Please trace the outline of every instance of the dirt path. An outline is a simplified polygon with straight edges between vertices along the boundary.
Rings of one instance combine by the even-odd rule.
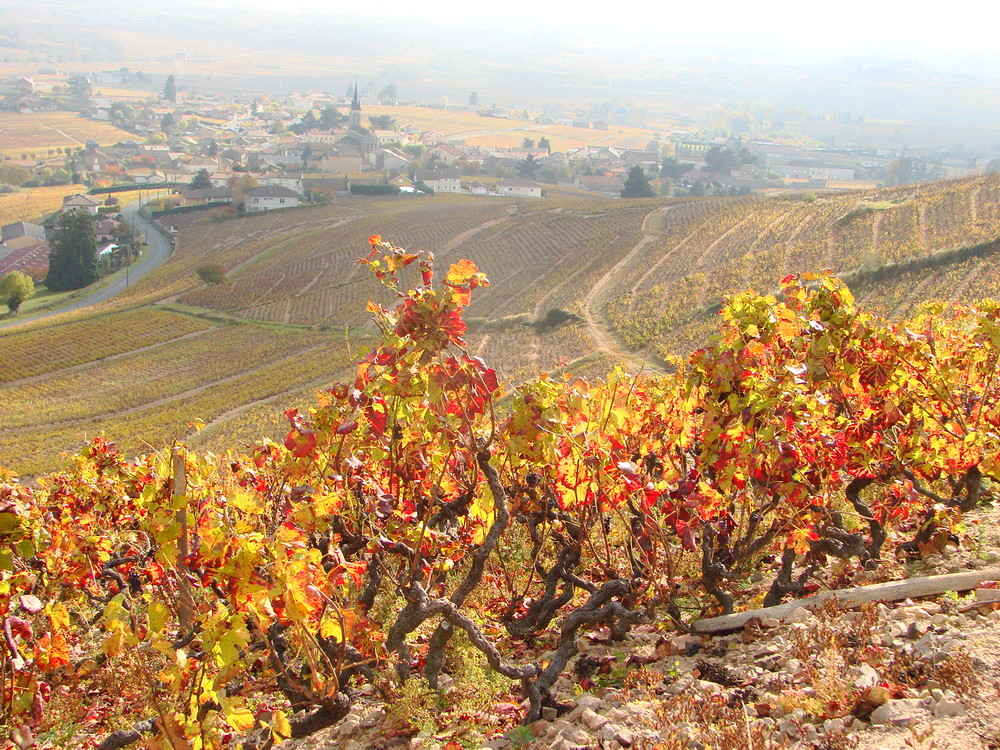
[[[650,233],[654,219],[658,221],[664,215],[673,209],[669,206],[655,209],[644,217],[642,228],[644,236],[634,247],[593,285],[582,300],[582,310],[588,334],[598,350],[606,353],[616,359],[648,367],[649,363],[645,361],[639,362],[635,355],[624,350],[610,332],[607,322],[602,320],[599,312],[606,299],[609,290],[613,288],[612,282],[621,271],[630,266],[636,257],[651,243],[657,239],[659,235]]]
[[[488,333],[483,335],[483,336],[475,350],[475,356],[482,357],[489,343],[492,335]]]
[[[648,279],[655,275],[669,259],[689,241],[699,229],[701,216],[693,220],[699,225],[694,227],[691,231],[672,247],[638,279],[632,288],[637,290],[644,287]],[[644,234],[648,223],[644,221]]]

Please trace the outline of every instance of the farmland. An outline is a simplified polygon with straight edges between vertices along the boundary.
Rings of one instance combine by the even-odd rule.
[[[908,315],[927,299],[966,301],[1000,293],[1000,276],[991,260],[1000,232],[1000,178],[988,177],[839,196],[617,201],[564,197],[543,200],[485,199],[440,195],[429,198],[341,199],[336,203],[243,217],[221,211],[177,216],[178,247],[168,263],[101,308],[1,333],[8,364],[2,371],[8,428],[0,441],[0,463],[30,475],[52,468],[59,456],[102,429],[129,451],[160,446],[191,432],[190,423],[208,426],[190,442],[219,450],[265,436],[277,439],[287,427],[281,411],[290,403],[311,403],[314,390],[348,376],[372,329],[366,301],[392,302],[355,260],[368,252],[368,236],[375,233],[405,248],[435,252],[439,266],[469,257],[489,276],[492,285],[478,291],[467,313],[469,352],[484,358],[510,387],[544,372],[600,376],[618,361],[638,369],[704,344],[722,298],[747,286],[772,291],[785,273],[832,268],[849,280],[863,307],[890,317]],[[194,270],[209,260],[227,269],[226,283],[207,287]]]
[[[73,195],[86,191],[85,186],[76,184],[33,188],[4,194],[0,194],[0,226],[20,221],[33,221],[45,216],[61,208],[65,196]]]
[[[310,386],[319,387],[333,381],[347,364],[348,352],[336,335],[316,331],[272,330],[265,337],[255,325],[217,325],[198,319],[153,308],[103,314],[9,333],[3,337],[12,366],[2,371],[4,382],[5,429],[0,441],[0,463],[28,474],[44,472],[56,464],[61,453],[74,450],[87,438],[102,431],[129,452],[161,446],[192,432],[191,422],[212,423],[211,434],[219,431],[238,407]]]
[[[88,119],[70,112],[55,111],[20,114],[7,112],[0,113],[0,153],[15,158],[25,154],[30,158],[42,158],[55,155],[66,147],[83,147],[88,140],[94,140],[103,146],[135,137],[107,123]]]
[[[530,120],[522,120],[512,111],[510,119],[485,117],[472,112],[421,107],[386,107],[372,106],[365,109],[367,115],[391,115],[399,125],[411,124],[423,131],[437,131],[448,137],[462,137],[468,146],[499,147],[508,148],[521,146],[524,137],[538,142],[542,136],[548,139],[554,151],[564,151],[588,145],[600,145],[624,148],[645,148],[651,137],[651,130],[620,126],[616,126],[610,130],[602,130],[564,125],[540,125]]]

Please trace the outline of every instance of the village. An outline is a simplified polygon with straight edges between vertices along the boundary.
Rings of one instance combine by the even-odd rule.
[[[140,99],[101,95],[101,86],[127,86],[146,76],[124,69],[61,78],[66,84],[38,83],[32,76],[0,80],[0,109],[20,114],[68,111],[135,136],[108,146],[89,139],[83,146],[27,151],[4,159],[7,172],[21,175],[21,185],[0,186],[7,191],[48,185],[85,184],[90,193],[64,196],[64,209],[81,208],[93,214],[100,256],[113,266],[122,262],[117,192],[133,191],[142,203],[159,212],[221,207],[244,213],[283,209],[355,195],[431,196],[436,193],[541,199],[555,191],[620,199],[631,169],[640,168],[655,195],[676,197],[869,188],[921,179],[960,177],[982,169],[974,162],[932,152],[904,155],[883,150],[821,149],[748,137],[714,135],[694,121],[667,132],[653,132],[643,148],[616,147],[591,137],[588,144],[556,151],[546,136],[523,138],[518,146],[484,146],[463,135],[502,131],[610,133],[629,113],[608,111],[608,119],[592,119],[585,112],[535,115],[481,104],[475,91],[460,105],[420,105],[468,112],[482,118],[482,130],[448,135],[385,112],[411,113],[414,105],[398,98],[393,84],[380,91],[364,90],[355,82],[341,98],[321,91],[277,99],[269,97],[244,98],[207,93],[187,98],[169,75],[160,94]],[[15,270],[43,274],[53,215],[4,225],[0,250],[0,274]],[[365,115],[370,106],[382,114]]]

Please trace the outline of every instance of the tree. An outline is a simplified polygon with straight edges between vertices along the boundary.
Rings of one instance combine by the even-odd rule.
[[[319,118],[319,127],[326,130],[334,128],[343,118],[340,112],[335,107],[327,106],[322,111]]]
[[[8,164],[0,164],[0,183],[19,186],[31,178],[31,172],[24,168],[16,165]]]
[[[34,284],[30,276],[20,271],[11,271],[5,275],[0,283],[0,299],[5,301],[11,314],[17,313],[23,301],[33,296],[35,292]]]
[[[259,186],[259,182],[250,175],[243,175],[238,178],[230,178],[229,185],[234,191],[233,200],[238,209],[244,202],[244,195],[246,190]]]
[[[116,226],[114,232],[114,241],[117,246],[118,262],[121,265],[131,265],[132,260],[138,253],[141,242],[141,236],[137,229],[132,225],[119,221]]]
[[[398,96],[396,85],[394,83],[390,83],[378,93],[378,98],[381,100],[391,99],[392,100],[396,99]]]
[[[529,154],[527,158],[517,164],[517,167],[519,175],[528,179],[534,179],[536,172],[540,165],[536,161],[533,154]]]
[[[189,188],[194,189],[200,189],[211,188],[213,185],[211,181],[210,175],[207,169],[203,168],[197,171],[189,184]]]
[[[909,184],[916,181],[914,166],[914,160],[909,157],[895,158],[887,167],[886,176],[886,185],[891,186]]]
[[[479,104],[479,100],[478,93],[474,90],[470,95],[468,102],[469,106],[476,106]]]
[[[737,165],[736,154],[732,149],[728,148],[724,149],[714,145],[706,154],[705,159],[706,165],[709,171],[728,174],[732,168]]]
[[[534,148],[535,144],[534,140],[528,137],[524,137],[521,145],[525,148]]]
[[[660,176],[666,178],[677,179],[683,176],[683,174],[692,169],[694,165],[687,162],[681,162],[675,157],[668,156],[663,159],[662,165],[660,171]]]
[[[621,198],[654,197],[655,194],[643,169],[640,165],[635,165],[630,169],[621,193]]]
[[[83,211],[69,211],[61,214],[57,220],[54,238],[49,256],[49,269],[45,285],[52,291],[64,291],[78,289],[95,282],[99,277],[95,237],[91,215]]]
[[[92,87],[88,79],[83,76],[70,76],[67,83],[71,96],[75,98],[85,98],[90,96],[92,92]]]
[[[369,121],[372,129],[379,130],[393,130],[397,121],[389,115],[374,115],[369,117]]]
[[[177,123],[173,113],[168,112],[161,117],[160,130],[164,132],[169,132],[169,130],[175,127]]]
[[[174,77],[172,74],[167,77],[161,99],[176,102],[177,94],[176,82]]]
[[[538,143],[538,147],[545,150],[547,153],[551,153],[551,146],[549,140],[544,136],[540,138]]]

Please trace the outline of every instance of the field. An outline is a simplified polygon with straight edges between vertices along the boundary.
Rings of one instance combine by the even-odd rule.
[[[540,125],[530,120],[522,120],[513,113],[511,119],[485,117],[472,112],[416,107],[365,106],[365,115],[391,115],[400,126],[412,123],[422,131],[437,131],[448,137],[462,138],[468,146],[500,147],[504,148],[521,147],[524,138],[530,138],[537,143],[543,137],[548,138],[553,151],[564,151],[588,145],[604,145],[625,148],[644,148],[652,138],[652,131],[615,125],[608,131],[558,125]]]
[[[348,363],[348,352],[336,335],[317,331],[270,329],[265,337],[257,325],[220,324],[157,309],[135,309],[45,325],[2,335],[9,366],[2,370],[5,409],[5,430],[0,440],[0,463],[29,475],[47,471],[57,464],[61,453],[75,450],[84,440],[102,431],[129,453],[162,446],[193,432],[192,422],[209,426],[204,437],[214,435],[246,406],[287,393],[317,388],[334,381]],[[270,424],[276,425],[282,410],[276,407]]]
[[[88,119],[70,112],[54,112],[41,112],[22,114],[6,112],[0,113],[0,153],[13,157],[19,157],[23,154],[40,158],[52,155],[66,147],[83,147],[87,140],[94,140],[103,146],[135,137],[107,123]]]
[[[542,372],[600,376],[618,361],[635,368],[662,366],[664,359],[704,344],[722,299],[746,287],[773,291],[785,273],[830,268],[846,276],[864,308],[891,317],[904,316],[928,299],[966,301],[1000,293],[1000,277],[993,260],[1000,229],[1000,177],[988,177],[813,199],[809,197],[615,201],[568,197],[533,200],[482,199],[442,195],[431,198],[347,199],[333,203],[239,218],[224,211],[177,216],[177,249],[169,262],[101,309],[0,334],[9,365],[2,370],[5,402],[13,407],[0,442],[0,463],[29,475],[54,467],[59,455],[102,429],[129,450],[160,446],[190,432],[189,422],[208,425],[192,442],[218,450],[263,436],[278,438],[288,426],[281,413],[289,403],[310,404],[315,389],[347,376],[371,329],[368,299],[390,304],[392,299],[355,260],[367,253],[371,233],[411,250],[433,251],[440,269],[461,258],[471,258],[492,280],[489,288],[478,290],[467,313],[469,351],[495,367],[508,389]],[[194,270],[208,260],[227,269],[226,283],[206,287]]]
[[[34,221],[55,211],[62,207],[63,197],[87,191],[84,185],[68,185],[33,188],[6,194],[0,194],[0,226],[20,221]]]

